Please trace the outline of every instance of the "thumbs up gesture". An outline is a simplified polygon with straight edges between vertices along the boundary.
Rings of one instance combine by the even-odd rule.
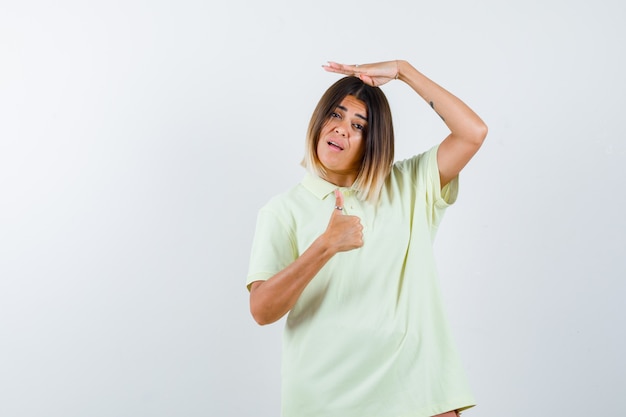
[[[331,248],[336,252],[349,251],[363,246],[363,227],[358,216],[347,215],[343,213],[344,201],[342,193],[338,190],[334,190],[336,199],[335,206],[326,230],[324,234]]]

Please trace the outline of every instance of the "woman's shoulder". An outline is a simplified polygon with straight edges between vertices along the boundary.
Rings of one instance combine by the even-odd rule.
[[[434,161],[436,164],[436,156],[438,145],[436,145],[422,152],[407,158],[398,161],[393,164],[392,170],[392,174],[395,173],[414,172],[419,169],[420,166],[425,166],[429,164]]]
[[[303,199],[305,190],[301,183],[298,183],[285,190],[282,191],[270,197],[261,208],[261,210],[265,210],[277,212],[291,212],[295,210]]]

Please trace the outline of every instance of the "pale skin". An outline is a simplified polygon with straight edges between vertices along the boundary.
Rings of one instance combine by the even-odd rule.
[[[358,77],[366,84],[377,87],[397,79],[407,84],[436,111],[450,131],[440,144],[437,155],[441,184],[442,188],[456,177],[480,148],[487,134],[487,126],[465,103],[421,73],[406,61],[398,60],[360,65],[349,65],[330,62],[323,67],[326,71]],[[329,213],[330,218],[326,229],[294,262],[266,281],[255,281],[250,286],[250,309],[255,320],[262,325],[272,323],[280,319],[291,310],[308,284],[328,261],[337,253],[356,249],[363,246],[363,228],[358,217],[344,214],[342,210],[336,209]],[[358,173],[358,166],[353,163],[360,157],[361,131],[367,111],[364,104],[349,95],[322,129],[318,146],[318,155],[328,174],[326,180],[340,187],[353,185]],[[343,207],[343,197],[337,189],[335,193],[336,207]],[[449,411],[436,417],[457,417],[456,411]]]

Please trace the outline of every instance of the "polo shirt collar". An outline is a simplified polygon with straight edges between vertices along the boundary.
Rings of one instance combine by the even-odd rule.
[[[335,189],[339,189],[343,192],[349,190],[353,190],[349,187],[339,187],[317,176],[310,173],[307,173],[305,177],[301,183],[304,187],[319,199],[321,200],[325,199],[328,195],[334,193]]]

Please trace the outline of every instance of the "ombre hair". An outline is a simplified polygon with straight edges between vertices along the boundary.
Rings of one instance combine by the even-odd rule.
[[[339,80],[328,88],[318,103],[312,115],[307,131],[305,153],[302,164],[308,170],[322,178],[326,178],[326,172],[317,154],[317,148],[322,128],[346,96],[352,96],[365,103],[367,111],[367,123],[363,133],[363,141],[364,150],[360,170],[352,187],[357,193],[358,198],[376,203],[379,198],[381,189],[391,170],[394,156],[394,136],[391,112],[386,97],[380,88],[367,85],[358,78],[349,76]]]

